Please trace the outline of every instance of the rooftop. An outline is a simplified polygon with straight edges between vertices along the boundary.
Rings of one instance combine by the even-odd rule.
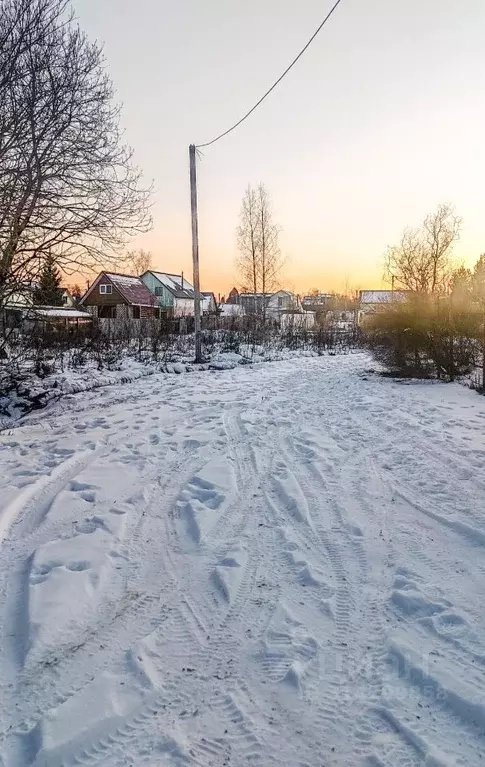
[[[389,303],[396,301],[403,301],[410,291],[402,290],[382,290],[360,290],[360,302],[366,304]]]
[[[41,306],[37,307],[33,307],[33,313],[37,316],[43,317],[60,318],[86,319],[91,321],[92,317],[88,312],[79,311],[79,310],[60,307],[44,307]]]
[[[105,272],[105,275],[115,286],[128,303],[138,306],[146,306],[150,307],[156,305],[156,299],[139,277],[129,275]]]
[[[152,270],[149,270],[152,275],[178,298],[182,298],[193,299],[195,295],[193,286],[181,275],[176,275],[168,273],[163,273]]]

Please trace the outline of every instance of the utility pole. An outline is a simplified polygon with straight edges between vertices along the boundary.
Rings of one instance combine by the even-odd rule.
[[[193,271],[194,295],[194,319],[195,341],[195,363],[202,363],[201,328],[200,291],[199,262],[198,227],[197,192],[196,159],[196,147],[192,143],[189,147],[190,177],[191,215],[192,241]]]

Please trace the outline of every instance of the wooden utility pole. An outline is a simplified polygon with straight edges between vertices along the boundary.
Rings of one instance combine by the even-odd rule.
[[[199,264],[198,225],[197,194],[196,157],[196,147],[192,143],[189,147],[190,175],[191,215],[192,227],[192,245],[193,267],[194,299],[194,313],[195,345],[195,363],[202,363],[201,328],[201,314],[200,291]]]

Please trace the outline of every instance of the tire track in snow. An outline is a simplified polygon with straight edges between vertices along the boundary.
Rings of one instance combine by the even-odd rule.
[[[355,737],[361,741],[360,756],[367,759],[366,763],[391,764],[401,767],[420,765],[428,758],[442,764],[449,763],[434,750],[440,747],[449,732],[453,730],[453,717],[444,705],[442,696],[433,701],[431,722],[425,716],[430,708],[429,692],[431,681],[423,687],[421,700],[418,694],[420,687],[418,680],[423,677],[423,669],[416,668],[405,674],[401,671],[394,679],[390,671],[407,667],[404,658],[396,664],[389,638],[389,627],[382,633],[383,640],[376,643],[370,657],[377,674],[369,679],[366,707],[356,720]],[[397,537],[403,550],[408,552],[407,561],[420,564],[427,573],[433,573],[438,584],[443,576],[443,566],[440,561],[426,554],[424,541],[415,539],[406,532],[406,526],[412,525],[418,511],[434,520],[433,512],[428,513],[429,501],[433,505],[434,499],[422,494],[420,501],[409,501],[409,476],[396,482],[393,471],[383,476],[373,452],[386,456],[398,440],[398,434],[391,440],[386,440],[375,426],[365,418],[376,451],[370,450],[367,459],[368,472],[357,472],[359,478],[373,473],[380,486],[380,495],[384,504],[394,516],[383,527],[389,538],[388,577],[382,578],[382,584],[388,583],[388,598],[391,594],[390,577],[397,572],[396,584],[405,579],[398,574],[408,570],[396,567],[396,554],[391,540]],[[469,665],[476,662],[471,652],[469,663],[463,659],[470,650],[461,646],[456,654],[448,648],[442,651],[436,643],[438,636],[428,636],[428,647],[436,647],[437,655],[447,657],[457,672],[457,678],[471,680],[475,675],[477,691],[483,687],[482,675],[478,674],[479,669]],[[438,476],[449,475],[450,460],[445,460],[438,450],[432,448],[429,453]],[[446,517],[444,525],[461,534],[467,539],[477,543],[473,530],[460,522],[455,523]],[[426,636],[419,621],[415,628],[421,630],[414,638],[417,647],[426,648]],[[396,691],[394,703],[389,704],[383,695],[389,685]],[[400,630],[407,624],[407,633],[413,626],[406,616],[400,615],[397,624]],[[393,615],[388,606],[380,604],[379,615]],[[366,489],[364,483],[360,491],[365,505]],[[414,692],[409,684],[413,678],[417,686]],[[420,716],[413,716],[417,706],[421,708]],[[400,512],[397,527],[395,518],[398,507]],[[444,519],[440,516],[434,521],[441,523]],[[428,739],[434,732],[434,743]],[[409,576],[411,580],[419,577],[415,574]],[[412,711],[405,703],[409,699]],[[404,487],[401,494],[396,487]],[[449,638],[438,638],[442,642]]]
[[[367,559],[363,540],[347,510],[358,509],[362,500],[358,482],[348,482],[355,473],[358,479],[365,474],[365,466],[371,454],[372,441],[369,434],[355,443],[355,439],[362,431],[362,424],[358,425],[351,418],[347,429],[342,429],[347,413],[337,407],[331,416],[340,427],[339,440],[333,440],[340,453],[330,463],[327,457],[332,451],[321,454],[315,446],[298,436],[290,435],[286,441],[291,455],[296,452],[297,460],[288,457],[285,462],[292,465],[312,513],[312,525],[330,556],[336,577],[341,586],[335,597],[335,614],[339,635],[333,655],[336,661],[334,667],[324,669],[332,678],[327,689],[329,705],[316,703],[321,718],[329,723],[328,732],[337,719],[349,722],[346,738],[358,719],[350,744],[352,755],[346,764],[353,765],[367,753],[365,741],[367,721],[361,720],[362,706],[380,700],[382,686],[378,676],[386,661],[386,636],[382,622],[382,597],[367,585],[372,572]],[[367,508],[367,518],[371,521],[370,530],[375,526],[375,506]],[[328,511],[326,524],[322,524],[322,499]],[[344,699],[343,693],[350,690],[357,692],[357,698]],[[313,694],[318,698],[321,694],[316,681]],[[331,422],[325,430],[325,436],[332,432]],[[362,689],[365,693],[364,701],[359,695]],[[323,658],[332,664],[332,656]],[[346,483],[340,482],[343,475]],[[350,448],[350,453],[342,452]],[[348,608],[353,594],[354,599]]]
[[[342,542],[337,539],[342,536],[341,521],[329,508],[329,518],[323,519],[321,515],[321,505],[311,486],[311,480],[303,465],[298,451],[292,452],[293,445],[290,437],[280,441],[278,445],[278,456],[295,485],[299,496],[304,499],[305,509],[309,515],[309,524],[301,523],[298,527],[298,536],[303,539],[304,545],[319,563],[323,549],[332,569],[334,584],[334,609],[335,629],[332,648],[322,647],[322,658],[313,660],[313,653],[306,659],[307,671],[310,675],[308,679],[310,708],[305,716],[315,720],[315,727],[321,729],[321,725],[325,722],[325,732],[330,743],[335,730],[341,728],[343,732],[348,726],[349,716],[342,704],[341,675],[344,671],[341,667],[342,648],[350,645],[352,625],[351,614],[353,609],[352,596],[347,577],[347,570],[342,554]],[[284,522],[285,514],[287,522],[296,527],[294,517],[288,518],[286,504],[278,503],[276,507],[279,523]],[[283,636],[281,640],[285,644],[286,640]],[[324,572],[326,563],[322,565]]]
[[[244,610],[254,589],[258,563],[258,551],[253,537],[253,547],[239,585],[226,612],[204,642],[195,647],[193,642],[188,654],[185,649],[189,644],[190,624],[196,624],[199,629],[210,624],[198,605],[197,612],[190,603],[188,596],[181,590],[175,567],[168,562],[166,570],[171,592],[179,596],[182,609],[174,608],[179,615],[176,621],[179,629],[169,628],[173,622],[173,616],[163,628],[162,644],[160,650],[159,663],[161,668],[166,666],[166,647],[163,643],[164,636],[170,633],[172,642],[181,648],[181,655],[197,667],[203,670],[203,675],[194,678],[194,694],[200,686],[214,685],[214,676],[223,676],[237,648]],[[240,489],[245,488],[254,477],[251,471],[252,460],[241,447],[244,442],[244,437],[237,424],[233,433],[237,434],[236,469]],[[241,730],[239,738],[240,748],[256,758],[258,740],[252,729],[252,723],[241,718]],[[159,710],[159,699],[155,696],[148,709],[144,708],[130,724],[129,729],[132,735],[140,726],[146,727]],[[230,692],[222,691],[216,694],[211,693],[208,703],[228,712],[233,711]],[[211,764],[211,749],[207,747],[207,739],[193,747],[198,754],[196,764]],[[91,748],[85,749],[76,758],[87,764],[99,763],[96,744],[94,752]],[[177,690],[183,682],[187,685],[185,674],[165,674],[165,679],[170,679],[172,689]],[[243,522],[249,513],[249,506],[243,510]],[[234,531],[228,519],[229,531],[225,533],[233,536]],[[241,532],[240,519],[235,532]],[[118,737],[115,733],[110,737],[116,741]],[[105,750],[102,750],[102,759],[105,760]],[[210,761],[204,761],[204,752]],[[153,636],[160,634],[156,628]]]
[[[85,469],[96,458],[100,451],[100,444],[92,450],[80,451],[53,469],[50,474],[42,476],[33,483],[23,488],[19,495],[7,504],[0,514],[0,544],[4,541],[13,526],[15,526],[16,537],[24,537],[41,524],[58,494],[71,480]]]
[[[370,442],[372,449],[374,463],[382,463],[381,455],[385,457],[401,442],[406,447],[402,460],[386,465],[389,480],[397,486],[400,482],[405,488],[403,501],[418,503],[423,514],[464,536],[471,538],[475,535],[477,541],[485,545],[485,530],[480,510],[481,493],[476,491],[484,489],[483,483],[477,482],[469,464],[463,461],[461,450],[453,443],[453,449],[441,438],[439,447],[432,443],[436,435],[430,436],[426,434],[426,427],[419,427],[418,435],[408,429],[404,429],[404,438],[399,440],[398,421],[393,424],[395,431],[393,438],[386,436],[388,430],[387,413],[379,410],[371,419],[363,407],[359,425],[362,430],[362,423],[371,437]],[[470,480],[473,475],[473,492],[470,491],[470,482],[464,482],[457,476],[457,469]],[[422,466],[427,465],[427,476],[424,481],[422,474]],[[432,507],[424,509],[423,502]],[[418,480],[420,485],[412,487]],[[439,511],[432,510],[439,505]],[[457,510],[461,518],[457,520]]]
[[[242,433],[237,423],[233,426],[227,427],[225,418],[225,429],[228,436],[228,449],[233,458],[237,486],[234,498],[229,502],[217,520],[203,536],[196,546],[198,556],[196,560],[191,560],[191,565],[201,565],[201,569],[192,571],[187,566],[187,555],[179,540],[180,532],[177,522],[177,514],[176,497],[170,504],[172,511],[166,518],[166,530],[167,540],[171,542],[165,549],[170,571],[171,590],[180,593],[195,620],[196,624],[205,628],[204,642],[208,639],[235,615],[243,601],[242,594],[251,589],[253,576],[251,572],[253,555],[248,553],[235,598],[229,601],[226,615],[221,617],[222,606],[213,600],[209,601],[206,594],[199,595],[199,602],[196,610],[191,601],[193,587],[192,578],[210,583],[215,569],[219,563],[242,537],[247,525],[249,510],[248,503],[243,499],[249,476],[244,465],[252,459],[250,455],[243,452],[240,447],[234,448],[234,442],[243,442]],[[179,487],[179,493],[186,483]]]
[[[90,683],[97,674],[114,662],[114,658],[122,656],[128,647],[143,638],[147,631],[165,623],[174,596],[167,601],[166,583],[171,571],[162,579],[159,591],[152,594],[145,594],[139,589],[143,587],[143,579],[140,567],[132,567],[127,569],[127,578],[123,597],[117,604],[113,612],[99,621],[85,636],[81,637],[78,645],[64,648],[54,662],[36,668],[26,677],[19,680],[20,686],[29,690],[28,706],[16,709],[17,719],[10,726],[16,729],[28,726],[35,719],[40,719],[45,711],[58,706],[77,695]],[[155,566],[158,574],[161,562],[145,558],[147,546],[140,544],[143,520],[152,519],[151,509],[158,504],[159,496],[149,489],[145,505],[136,518],[133,528],[133,539],[124,541],[124,556],[128,562],[148,562],[148,566]],[[170,478],[164,486],[165,498],[175,498],[181,483],[193,470],[194,466],[181,468],[185,459],[179,456],[175,459],[180,462],[166,475]],[[88,669],[76,679],[80,668]],[[61,688],[58,684],[58,678],[65,680]],[[116,636],[116,647],[113,648],[112,636]],[[17,695],[18,687],[9,694]],[[182,481],[179,472],[184,472]]]
[[[221,548],[216,549],[221,555],[225,548],[224,540],[239,540],[245,531],[251,548],[246,552],[247,558],[245,569],[236,592],[225,615],[212,631],[207,647],[207,657],[203,660],[210,665],[203,678],[208,682],[216,676],[227,677],[225,689],[211,699],[211,704],[234,725],[238,726],[240,730],[238,738],[232,744],[231,754],[237,742],[237,757],[251,758],[252,763],[258,764],[262,752],[258,737],[254,731],[254,721],[247,719],[237,707],[233,697],[234,691],[241,688],[233,671],[228,677],[228,661],[237,666],[238,651],[240,636],[244,634],[244,628],[251,620],[251,628],[255,630],[254,609],[250,602],[257,580],[266,570],[266,564],[261,571],[260,543],[255,516],[256,507],[260,506],[263,495],[261,490],[249,497],[250,489],[259,485],[261,480],[256,460],[246,432],[241,422],[240,414],[225,411],[224,425],[228,438],[228,447],[233,460],[240,497],[227,509],[225,515],[211,532],[215,539],[221,541]],[[196,753],[206,753],[206,742],[194,747]],[[219,742],[219,754],[224,750]],[[207,764],[213,763],[211,758]],[[247,609],[250,615],[245,615]]]
[[[384,620],[386,612],[386,583],[390,584],[395,567],[395,555],[391,544],[383,540],[377,532],[378,528],[385,528],[386,510],[393,501],[374,459],[373,446],[382,445],[386,438],[365,419],[363,420],[368,430],[363,448],[353,451],[339,468],[339,472],[347,477],[348,485],[347,490],[351,499],[358,499],[358,506],[365,515],[364,525],[367,537],[374,547],[377,539],[387,550],[384,560],[384,570],[377,575],[377,582],[373,585],[376,575],[367,565],[363,546],[359,539],[361,573],[362,581],[360,588],[362,593],[360,622],[365,633],[361,634],[359,646],[352,653],[353,666],[350,687],[358,693],[356,698],[347,700],[347,704],[352,714],[351,743],[353,758],[363,764],[382,764],[375,757],[374,739],[377,731],[382,731],[382,720],[376,720],[376,709],[382,705],[383,677],[388,660],[388,627]],[[348,415],[354,432],[362,432],[362,422],[352,415]],[[367,491],[367,484],[371,477],[376,485],[375,496],[370,500]],[[314,474],[320,477],[320,484],[325,484],[320,468],[314,465]],[[406,758],[415,756],[414,752],[405,749]],[[391,761],[384,763],[399,766],[401,762]],[[407,766],[415,763],[412,760],[402,762]]]
[[[335,610],[336,630],[334,656],[336,661],[333,668],[325,668],[325,692],[323,701],[317,679],[314,688],[314,693],[317,697],[316,707],[322,719],[327,721],[330,727],[335,720],[352,722],[357,720],[352,743],[355,758],[362,756],[365,750],[359,743],[366,740],[369,730],[367,720],[361,717],[362,707],[380,702],[382,689],[380,673],[386,661],[386,635],[382,621],[382,596],[370,590],[370,571],[361,537],[354,534],[353,524],[343,514],[348,503],[353,504],[359,496],[358,488],[351,484],[343,485],[339,479],[340,472],[360,476],[357,465],[366,458],[367,450],[360,450],[357,462],[355,452],[351,458],[333,465],[325,462],[325,476],[322,472],[319,456],[301,450],[299,439],[291,438],[286,442],[305,462],[292,462],[312,514],[313,526],[330,558],[336,579]],[[343,693],[350,684],[355,693],[365,688],[365,700],[358,698],[344,698]],[[320,499],[326,499],[329,512],[326,522],[321,514],[322,504]],[[321,488],[321,497],[317,497],[317,488]],[[358,571],[351,565],[358,563]],[[342,686],[344,678],[348,682]]]

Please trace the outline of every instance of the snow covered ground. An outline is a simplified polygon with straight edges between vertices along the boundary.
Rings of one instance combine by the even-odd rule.
[[[398,383],[365,373],[368,358],[357,353],[169,377],[156,375],[125,385],[72,396],[31,416],[25,425],[0,435],[0,762],[3,767],[216,765],[392,767],[478,765],[485,759],[485,400],[459,385]]]

